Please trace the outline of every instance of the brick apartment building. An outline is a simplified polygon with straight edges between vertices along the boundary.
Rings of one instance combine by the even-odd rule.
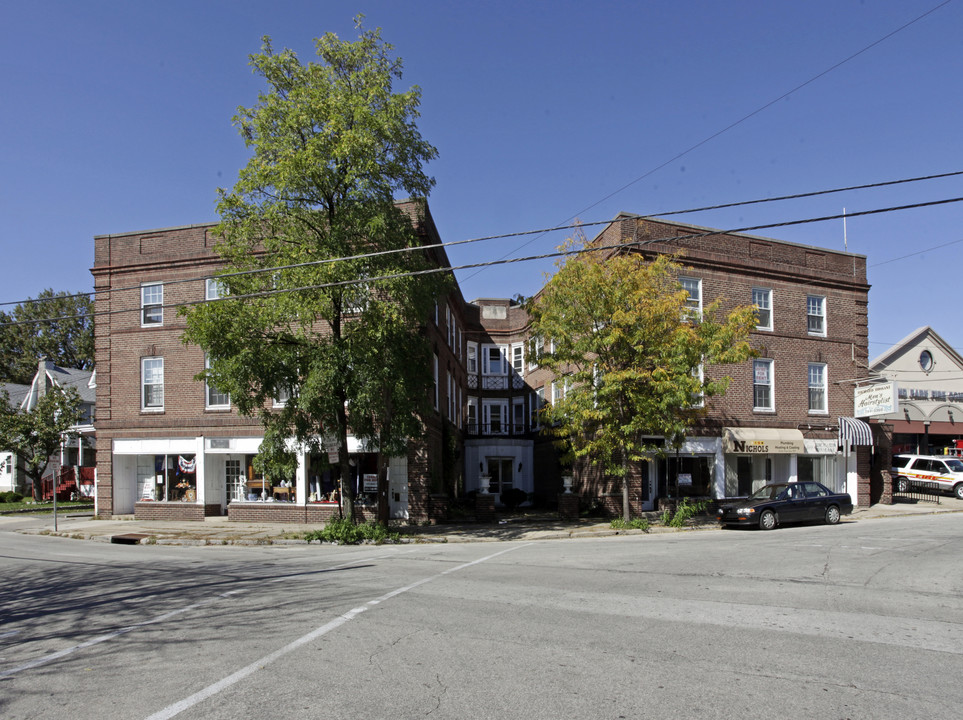
[[[641,241],[640,251],[651,255],[682,250],[690,301],[700,305],[722,295],[729,306],[759,304],[759,324],[751,338],[761,357],[726,371],[734,378],[726,396],[709,399],[706,415],[676,455],[637,467],[630,486],[633,512],[654,509],[660,498],[690,495],[717,499],[744,495],[767,480],[814,479],[850,491],[860,506],[870,504],[871,453],[865,424],[846,420],[853,412],[852,380],[866,374],[868,286],[863,256],[738,234],[722,234],[688,226],[620,214],[595,240],[607,245]],[[204,369],[204,352],[179,340],[185,326],[175,308],[211,297],[209,278],[219,266],[210,224],[95,237],[95,254],[98,469],[98,515],[135,513],[138,517],[195,519],[227,513],[232,519],[313,522],[337,515],[334,486],[320,458],[303,456],[296,477],[279,480],[259,477],[250,465],[262,439],[258,421],[238,415],[226,397],[193,378]],[[407,456],[390,459],[389,514],[414,521],[442,519],[450,498],[487,487],[495,498],[515,487],[539,505],[554,503],[563,485],[552,443],[538,432],[538,408],[560,391],[550,374],[528,358],[528,318],[523,308],[508,300],[486,299],[466,303],[457,287],[439,302],[426,327],[434,348],[433,412],[424,420],[425,436],[411,440]],[[376,450],[349,436],[362,517],[373,514]],[[577,492],[585,503],[598,501],[616,511],[622,498],[613,484],[584,467],[575,469]],[[426,205],[416,225],[426,245],[441,242]],[[440,247],[434,259],[445,268],[449,261]]]

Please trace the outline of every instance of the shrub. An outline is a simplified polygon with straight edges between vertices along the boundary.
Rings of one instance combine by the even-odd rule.
[[[306,533],[304,537],[309,543],[314,540],[342,545],[357,544],[367,541],[377,544],[400,541],[400,532],[390,532],[386,526],[380,523],[368,522],[356,525],[346,518],[336,518],[327,522],[323,528]]]
[[[704,511],[708,505],[708,501],[690,502],[687,498],[683,498],[679,503],[673,515],[667,508],[663,513],[661,518],[662,524],[671,527],[679,528],[684,527],[688,520]]]
[[[0,493],[0,502],[7,503],[18,503],[22,500],[24,496],[19,493],[15,491],[8,491]]]
[[[512,488],[502,493],[500,497],[502,505],[509,511],[513,510],[519,505],[527,500],[527,493],[519,488]]]

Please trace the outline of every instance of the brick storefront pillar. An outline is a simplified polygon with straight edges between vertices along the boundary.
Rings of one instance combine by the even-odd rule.
[[[563,519],[570,520],[579,518],[579,511],[580,499],[578,495],[571,493],[562,493],[558,495],[558,508],[559,516]]]
[[[475,503],[476,509],[476,518],[478,522],[493,522],[495,519],[495,499],[494,495],[482,494],[477,494]]]

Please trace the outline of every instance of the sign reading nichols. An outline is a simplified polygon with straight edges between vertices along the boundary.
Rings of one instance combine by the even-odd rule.
[[[733,428],[725,427],[723,431],[723,452],[731,454],[801,454],[805,452],[804,442],[802,432],[797,429],[758,428]]]

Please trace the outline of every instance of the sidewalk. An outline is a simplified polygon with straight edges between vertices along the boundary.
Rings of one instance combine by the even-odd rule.
[[[0,516],[0,531],[13,531],[25,534],[57,536],[73,539],[132,544],[205,545],[272,545],[305,544],[304,533],[324,527],[320,524],[243,523],[230,521],[225,517],[208,518],[203,522],[136,521],[131,516],[97,520],[90,515],[59,514],[55,531],[53,516]],[[644,533],[639,530],[613,530],[608,521],[597,519],[561,520],[549,513],[540,515],[506,516],[491,524],[471,523],[422,526],[402,526],[398,528],[407,542],[483,542],[598,537]],[[893,518],[936,513],[963,512],[963,501],[952,497],[941,497],[939,502],[902,502],[892,505],[875,505],[843,517],[844,523],[873,518]],[[713,518],[702,518],[702,522],[683,529],[664,528],[652,522],[649,532],[656,533],[719,529]]]

